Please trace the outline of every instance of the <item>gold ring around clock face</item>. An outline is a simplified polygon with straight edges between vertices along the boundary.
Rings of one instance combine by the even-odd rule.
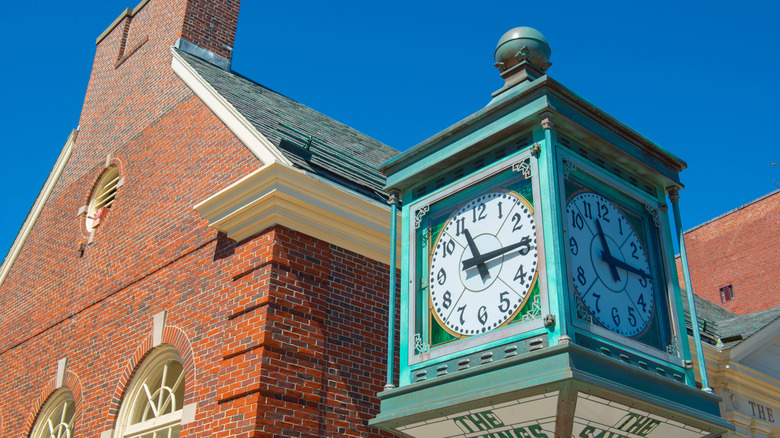
[[[537,259],[536,230],[532,207],[525,198],[515,192],[502,190],[495,190],[474,197],[454,213],[444,225],[434,245],[429,266],[429,303],[436,318],[447,331],[456,336],[475,335],[497,328],[512,320],[524,304],[537,277]]]
[[[566,205],[566,219],[568,232],[566,245],[570,261],[570,278],[579,298],[588,310],[602,326],[623,336],[634,337],[642,333],[652,320],[654,308],[653,278],[644,243],[619,207],[601,195],[589,191],[575,195]]]

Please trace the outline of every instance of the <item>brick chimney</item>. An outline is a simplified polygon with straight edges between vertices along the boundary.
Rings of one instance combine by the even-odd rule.
[[[133,9],[126,9],[97,39],[97,46],[103,45],[105,40],[113,38],[117,43],[116,67],[122,64],[150,39],[155,39],[167,46],[184,46],[186,51],[194,51],[207,60],[217,59],[216,63],[224,68],[230,64],[238,21],[240,0],[143,0]]]
[[[135,8],[123,10],[98,38],[94,62],[80,119],[79,147],[75,154],[86,153],[105,156],[164,115],[193,94],[171,69],[172,58],[171,47],[175,47],[199,57],[225,70],[229,70],[238,19],[240,0],[143,0]]]

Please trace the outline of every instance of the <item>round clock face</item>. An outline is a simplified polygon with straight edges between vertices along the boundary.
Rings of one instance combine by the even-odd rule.
[[[619,208],[601,195],[586,192],[576,195],[568,202],[566,210],[568,233],[566,245],[571,260],[570,275],[577,293],[582,302],[603,327],[622,335],[632,337],[641,334],[651,321],[654,309],[653,287],[650,265],[642,241]]]
[[[436,317],[447,331],[457,336],[474,335],[494,329],[510,321],[522,307],[536,279],[537,265],[536,233],[532,207],[521,195],[510,191],[492,191],[476,197],[455,212],[444,225],[435,244],[429,267],[430,304]]]

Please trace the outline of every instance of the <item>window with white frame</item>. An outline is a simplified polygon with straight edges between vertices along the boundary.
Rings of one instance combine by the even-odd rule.
[[[39,414],[30,436],[32,438],[71,438],[73,435],[73,419],[75,412],[75,402],[72,392],[66,388],[59,388],[47,401],[44,405]]]
[[[129,385],[119,412],[116,437],[123,438],[175,438],[179,436],[185,390],[184,385],[185,375],[178,352],[172,346],[162,345],[154,350],[148,358],[144,360]]]

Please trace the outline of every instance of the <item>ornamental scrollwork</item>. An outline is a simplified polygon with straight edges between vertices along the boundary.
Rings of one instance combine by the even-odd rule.
[[[531,178],[532,172],[530,161],[527,159],[523,161],[512,164],[512,170],[515,172],[521,172],[526,180],[527,179]]]
[[[415,229],[419,229],[420,226],[422,222],[424,216],[428,213],[429,209],[429,205],[425,205],[416,211],[415,216]]]
[[[660,228],[661,223],[658,209],[652,205],[648,202],[645,202],[645,208],[649,213],[653,221],[656,228]]]
[[[539,294],[535,295],[531,304],[531,309],[527,313],[522,316],[522,321],[527,321],[539,318],[542,314],[541,299]]]
[[[415,350],[416,354],[421,354],[429,351],[430,349],[430,345],[424,342],[420,334],[419,333],[415,333],[414,338],[414,342]]]
[[[666,352],[671,355],[679,357],[679,345],[678,338],[675,334],[671,340],[670,344],[666,346]]]
[[[566,160],[564,160],[563,165],[563,173],[565,178],[568,179],[571,173],[575,172],[577,170],[577,166],[575,162]]]

